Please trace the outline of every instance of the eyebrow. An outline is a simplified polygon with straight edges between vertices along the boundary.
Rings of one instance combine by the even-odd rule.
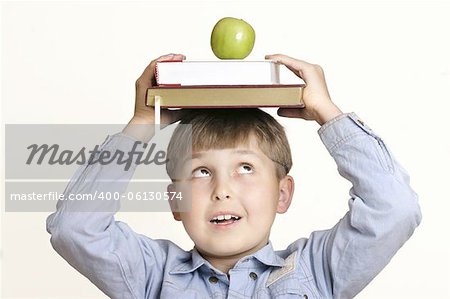
[[[232,152],[233,154],[250,155],[257,157],[260,161],[261,160],[255,152],[250,150],[236,150]],[[190,158],[186,158],[182,163],[182,165],[191,160],[192,160],[203,157],[205,153],[206,152],[196,152],[198,153],[193,153],[191,157]]]

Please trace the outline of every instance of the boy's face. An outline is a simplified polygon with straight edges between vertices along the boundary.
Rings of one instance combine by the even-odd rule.
[[[267,244],[270,232],[276,213],[283,213],[287,211],[292,197],[293,189],[293,180],[289,175],[279,181],[276,175],[276,164],[265,155],[259,148],[256,138],[251,137],[249,144],[227,149],[208,150],[193,153],[192,160],[183,167],[183,177],[188,176],[191,184],[192,191],[192,208],[191,212],[174,213],[175,219],[182,221],[187,232],[201,253],[211,256],[219,257],[249,254],[258,250]]]

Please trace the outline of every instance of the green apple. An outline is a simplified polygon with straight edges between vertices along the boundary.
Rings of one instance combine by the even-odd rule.
[[[225,17],[218,21],[214,27],[211,36],[211,48],[217,58],[222,59],[242,59],[248,56],[252,51],[255,41],[255,32],[251,25],[244,21],[245,20],[229,17]]]

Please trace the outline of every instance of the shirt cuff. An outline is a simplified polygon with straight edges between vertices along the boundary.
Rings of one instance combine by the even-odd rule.
[[[322,141],[331,155],[335,151],[337,147],[344,143],[356,135],[365,134],[369,135],[379,140],[379,138],[372,130],[362,119],[352,112],[350,113],[342,114],[327,122],[317,131]]]
[[[143,142],[136,139],[129,135],[127,135],[123,133],[117,133],[113,135],[108,135],[107,137],[99,149],[101,150],[106,149],[115,149],[124,151],[128,151],[132,149],[135,144],[136,144],[136,149],[138,150],[142,150],[144,149],[143,144]]]

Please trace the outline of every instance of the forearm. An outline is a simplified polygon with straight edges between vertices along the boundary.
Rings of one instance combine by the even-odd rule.
[[[120,200],[105,200],[101,195],[108,193],[123,193],[126,189],[130,180],[132,177],[136,168],[136,163],[132,160],[126,163],[119,164],[118,160],[127,161],[129,152],[134,146],[138,149],[142,148],[141,143],[123,134],[116,134],[107,138],[94,157],[90,157],[88,162],[80,167],[72,178],[64,191],[64,195],[66,199],[71,198],[78,194],[89,200],[64,200],[57,203],[57,211],[48,218],[48,225],[52,228],[51,224],[56,221],[64,221],[64,213],[68,213],[67,219],[79,219],[78,217],[82,217],[87,218],[92,216],[88,213],[101,212],[101,218],[108,219],[114,215],[120,207]],[[102,160],[98,158],[105,152],[109,152],[108,159]]]
[[[320,136],[325,144],[328,150],[337,163],[338,169],[341,175],[352,183],[353,187],[351,191],[355,196],[364,200],[364,204],[373,206],[373,208],[379,211],[389,206],[398,206],[402,211],[409,208],[417,209],[417,197],[415,193],[409,185],[409,177],[393,156],[380,137],[376,134],[356,115],[352,113],[339,116],[323,126],[319,131]]]

